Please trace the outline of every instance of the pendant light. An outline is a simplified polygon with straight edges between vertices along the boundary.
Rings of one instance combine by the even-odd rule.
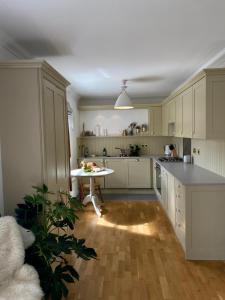
[[[123,80],[121,88],[121,92],[119,96],[116,101],[115,106],[114,104],[114,109],[132,109],[134,108],[132,104],[131,100],[126,92],[127,85],[126,84],[127,80]]]

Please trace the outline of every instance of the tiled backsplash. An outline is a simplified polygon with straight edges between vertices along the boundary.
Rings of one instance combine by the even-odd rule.
[[[103,148],[107,148],[107,154],[111,156],[119,156],[120,151],[114,148],[117,147],[127,149],[129,148],[129,144],[137,144],[140,146],[144,145],[144,147],[141,147],[141,155],[158,154],[163,155],[164,145],[172,143],[172,137],[150,137],[146,136],[138,137],[132,136],[134,137],[111,137],[103,138],[105,137],[97,138],[92,137],[88,138],[78,138],[78,144],[79,156],[81,156],[81,152],[80,150],[82,145],[89,148],[89,154],[102,155]]]

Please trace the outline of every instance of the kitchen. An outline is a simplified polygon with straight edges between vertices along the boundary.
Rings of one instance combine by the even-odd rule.
[[[125,300],[186,300],[195,299],[218,300],[225,299],[225,279],[224,275],[225,247],[225,81],[224,4],[221,0],[216,4],[211,1],[173,1],[162,3],[155,1],[105,1],[66,1],[54,3],[54,10],[50,0],[43,2],[0,1],[0,74],[1,90],[0,113],[0,215],[13,215],[16,205],[27,194],[32,193],[32,186],[46,183],[52,191],[70,190],[71,196],[78,197],[83,203],[75,229],[75,235],[86,239],[87,245],[94,248],[98,256],[98,260],[82,261],[78,257],[73,264],[80,275],[80,281],[70,287],[68,299]]]

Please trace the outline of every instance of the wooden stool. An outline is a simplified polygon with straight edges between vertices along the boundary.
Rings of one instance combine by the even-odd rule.
[[[79,179],[78,182],[79,185],[80,197],[82,201],[85,197],[85,191],[86,189],[89,193],[90,188],[90,184],[88,183],[83,182],[82,179]],[[95,190],[97,193],[102,203],[104,202],[101,190],[100,182],[99,184],[95,178],[94,180],[94,186]]]

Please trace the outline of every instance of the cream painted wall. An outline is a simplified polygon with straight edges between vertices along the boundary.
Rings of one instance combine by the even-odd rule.
[[[192,139],[192,152],[194,163],[195,164],[202,167],[212,171],[220,175],[225,176],[225,140],[204,140]],[[196,153],[197,154],[193,154],[193,151],[194,147],[197,151],[200,150],[200,154]]]
[[[105,135],[103,133],[103,129],[107,129],[109,135],[121,135],[123,130],[127,128],[132,122],[136,122],[141,125],[142,124],[148,124],[148,109],[134,109],[132,110],[110,110],[88,111],[80,111],[80,133],[82,130],[83,122],[85,125],[85,130],[93,131],[97,136],[96,129],[96,125],[99,125],[101,128],[101,135]]]

